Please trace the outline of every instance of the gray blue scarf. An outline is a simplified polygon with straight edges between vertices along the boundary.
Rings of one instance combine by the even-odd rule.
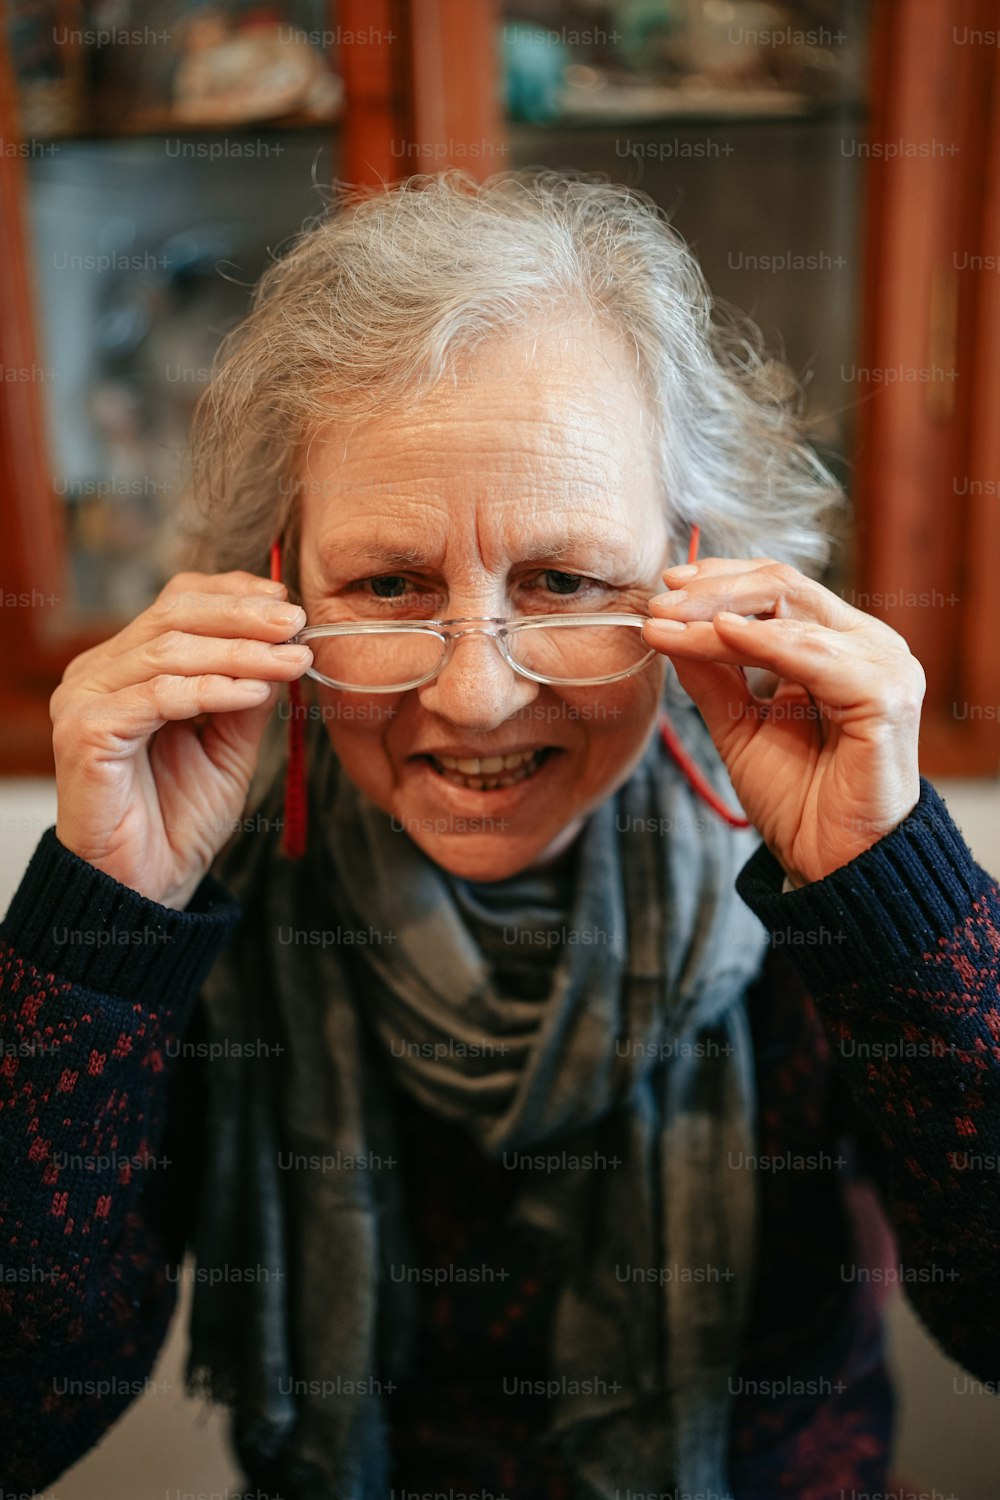
[[[341,772],[322,728],[309,736],[309,854],[291,864],[278,851],[282,777],[276,775],[216,870],[244,906],[244,922],[204,989],[212,1053],[204,1190],[195,1239],[197,1262],[189,1385],[233,1406],[236,1441],[252,1480],[279,1488],[288,1500],[388,1500],[390,1450],[380,1382],[405,1378],[415,1318],[413,1284],[392,1279],[387,1268],[413,1262],[398,1169],[408,1143],[396,1135],[393,1101],[396,1085],[466,1131],[489,1157],[541,1147],[619,1159],[617,1169],[524,1174],[515,1218],[556,1239],[570,1266],[552,1318],[547,1379],[554,1382],[549,1439],[565,1457],[582,1496],[678,1489],[726,1496],[731,1382],[753,1286],[757,1202],[752,1174],[727,1169],[732,1153],[755,1155],[756,1098],[745,991],[762,964],[767,936],[735,892],[735,877],[759,836],[727,827],[699,801],[655,735],[626,784],[591,815],[577,841],[571,931],[594,939],[564,945],[544,1004],[500,993],[456,903],[453,883]],[[671,710],[675,729],[716,788],[732,793],[700,716],[689,706]]]

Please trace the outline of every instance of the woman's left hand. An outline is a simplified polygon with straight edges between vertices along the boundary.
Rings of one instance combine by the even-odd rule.
[[[643,629],[647,642],[671,658],[681,683],[696,704],[727,767],[736,794],[746,814],[796,886],[817,881],[850,861],[901,822],[919,801],[918,731],[926,677],[900,634],[786,564],[765,557],[746,560],[707,557],[663,574],[669,591],[650,600],[651,622]],[[772,698],[754,697],[740,668],[765,668],[780,680]]]

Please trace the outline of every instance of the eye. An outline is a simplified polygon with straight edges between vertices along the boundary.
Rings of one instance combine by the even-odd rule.
[[[429,618],[441,607],[442,599],[441,593],[424,580],[414,579],[404,574],[380,574],[356,579],[339,590],[349,601],[353,611],[362,615],[387,616],[394,618]]]
[[[365,580],[371,585],[372,590],[376,597],[387,598],[401,598],[407,586],[408,580],[401,575],[382,575]]]
[[[542,575],[547,585],[553,593],[564,595],[576,594],[585,580],[581,576],[550,569],[545,571]]]

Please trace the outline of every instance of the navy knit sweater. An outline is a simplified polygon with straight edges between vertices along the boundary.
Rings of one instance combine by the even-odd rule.
[[[756,1051],[761,1219],[756,1299],[734,1388],[730,1467],[736,1500],[792,1495],[810,1500],[884,1490],[893,1398],[883,1362],[879,1302],[896,1281],[948,1355],[983,1382],[1000,1382],[1000,887],[975,862],[936,791],[923,779],[919,804],[897,829],[827,879],[783,895],[780,865],[762,846],[739,874],[738,891],[771,931],[771,946],[749,1000]],[[201,982],[240,918],[227,892],[210,876],[182,914],[148,901],[72,855],[47,831],[0,928],[0,1480],[7,1491],[41,1490],[91,1447],[145,1386],[176,1302],[177,1276],[198,1194],[198,1161],[208,1075],[197,999]],[[395,1485],[405,1489],[493,1492],[519,1500],[550,1500],[572,1494],[544,1443],[546,1328],[562,1267],[504,1218],[518,1179],[504,1164],[486,1162],[470,1140],[400,1095],[407,1140],[421,1143],[404,1164],[418,1249],[424,1265],[502,1266],[503,1275],[428,1287],[418,1366],[389,1396]],[[864,1182],[876,1185],[897,1239],[878,1248]],[[296,1500],[244,1450],[247,1482]]]

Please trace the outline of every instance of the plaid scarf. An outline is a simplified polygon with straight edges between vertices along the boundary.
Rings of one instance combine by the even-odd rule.
[[[593,938],[563,945],[544,1004],[502,992],[463,918],[452,881],[342,773],[321,725],[309,747],[309,854],[293,864],[280,855],[281,769],[268,780],[249,827],[218,859],[215,872],[244,905],[240,931],[209,977],[203,997],[212,1043],[204,1186],[194,1243],[197,1260],[188,1387],[233,1406],[235,1443],[251,1480],[294,1500],[387,1500],[392,1481],[382,1382],[405,1380],[415,1324],[414,1284],[391,1277],[388,1268],[414,1262],[397,1164],[408,1146],[396,1131],[393,1101],[397,1086],[468,1132],[487,1156],[539,1148],[619,1163],[614,1169],[525,1173],[514,1216],[556,1241],[569,1266],[550,1327],[547,1377],[552,1396],[548,1439],[566,1458],[581,1495],[610,1500],[622,1489],[699,1491],[726,1497],[731,1379],[753,1286],[756,1197],[752,1173],[727,1170],[732,1153],[755,1154],[755,1074],[744,992],[763,962],[766,933],[735,892],[735,879],[759,836],[726,827],[703,807],[655,734],[629,780],[590,816],[576,842],[570,930]],[[724,769],[695,708],[672,710],[686,749],[721,793],[729,789]]]

